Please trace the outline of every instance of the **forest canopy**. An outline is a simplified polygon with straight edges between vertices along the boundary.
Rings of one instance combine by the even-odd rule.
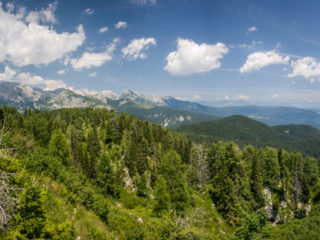
[[[22,114],[9,107],[0,107],[1,140],[0,183],[1,198],[0,203],[0,239],[74,239],[79,236],[83,239],[283,239],[287,236],[296,236],[289,239],[305,239],[305,236],[319,236],[320,202],[319,160],[312,157],[303,157],[301,153],[268,147],[258,148],[250,145],[241,147],[232,142],[197,143],[184,136],[124,113],[119,114],[105,109],[77,108],[49,111],[27,110]]]

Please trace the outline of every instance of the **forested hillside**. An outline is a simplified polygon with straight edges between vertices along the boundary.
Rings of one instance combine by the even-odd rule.
[[[204,143],[196,143],[185,137],[155,124],[151,124],[124,113],[119,114],[105,109],[78,108],[49,111],[28,110],[21,114],[9,107],[0,107],[1,142],[0,181],[0,239],[84,239],[305,239],[320,235],[320,198],[319,161],[311,157],[304,157],[299,153],[268,147],[240,146],[231,142],[220,142],[208,145]]]
[[[283,148],[291,152],[300,152],[305,156],[312,156],[318,158],[320,157],[320,131],[313,127],[306,125],[283,125],[271,127],[265,124],[247,117],[238,115],[233,116],[220,119],[197,123],[184,125],[175,128],[174,131],[181,133],[198,142],[205,142],[209,143],[221,141],[233,141],[243,147],[249,144],[258,147],[264,147],[268,146],[278,148]]]

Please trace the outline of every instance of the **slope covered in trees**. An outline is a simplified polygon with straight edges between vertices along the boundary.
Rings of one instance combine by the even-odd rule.
[[[13,205],[0,205],[10,216],[8,221],[1,225],[0,239],[74,239],[78,236],[82,239],[273,239],[302,228],[305,223],[313,227],[310,234],[320,234],[318,224],[315,220],[319,213],[320,188],[318,162],[315,158],[304,158],[298,153],[289,153],[282,149],[247,146],[241,149],[236,143],[222,142],[209,145],[196,143],[157,125],[146,122],[124,113],[119,114],[103,109],[64,109],[52,111],[27,110],[22,115],[12,108],[2,107],[0,111],[0,123],[3,128],[1,136],[1,177],[10,174],[11,178],[1,182],[10,186],[7,196],[16,200]],[[272,223],[281,225],[272,227]],[[0,188],[1,193],[7,192]]]
[[[233,116],[220,119],[180,126],[173,130],[177,132],[182,133],[199,142],[205,141],[210,143],[220,141],[233,141],[243,147],[249,144],[259,147],[264,147],[269,146],[277,148],[283,148],[292,152],[297,151],[302,153],[306,156],[320,157],[320,132],[316,128],[305,125],[287,125],[270,127],[265,124],[240,115]]]

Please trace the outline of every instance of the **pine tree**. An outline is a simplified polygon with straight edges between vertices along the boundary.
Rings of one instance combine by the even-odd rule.
[[[106,123],[105,130],[105,144],[109,145],[113,142],[113,138],[112,131],[111,127],[109,123]]]
[[[276,150],[272,148],[268,147],[265,149],[260,151],[260,156],[263,160],[263,171],[264,185],[268,186],[270,189],[277,190],[278,188],[279,183],[280,179],[280,168],[278,160],[278,154]]]
[[[51,155],[55,157],[65,165],[68,166],[71,164],[71,150],[69,144],[65,135],[59,130],[58,130],[54,132],[51,138],[49,145],[49,150]]]
[[[234,184],[233,179],[236,177],[234,176],[236,159],[232,159],[235,155],[233,147],[233,144],[227,143],[221,145],[214,145],[211,151],[211,155],[214,151],[215,158],[214,167],[215,172],[211,174],[213,177],[211,182],[212,188],[210,191],[210,195],[217,208],[218,212],[220,212],[224,218],[226,218],[231,225],[237,224],[237,217],[235,207],[236,201],[236,197],[234,189]]]
[[[179,211],[183,211],[187,206],[189,202],[189,194],[187,188],[187,183],[185,178],[183,165],[182,165],[180,156],[173,150],[171,150],[162,157],[159,169],[159,174],[165,178],[166,182],[170,195],[172,206],[175,210]]]
[[[18,213],[16,217],[16,223],[21,234],[28,239],[40,239],[45,233],[45,227],[47,220],[44,208],[44,203],[45,199],[44,192],[40,187],[28,187],[23,194],[21,198],[18,210]]]
[[[95,128],[94,128],[90,130],[88,134],[87,146],[87,150],[89,155],[89,161],[88,172],[90,177],[93,178],[96,176],[95,165],[101,150],[99,141],[97,136],[97,132]]]
[[[97,164],[96,165],[96,171],[97,175],[96,180],[99,186],[103,188],[104,193],[106,193],[116,197],[117,193],[115,189],[114,181],[115,179],[115,175],[112,168],[111,163],[110,156],[105,153],[102,153],[98,160]]]
[[[263,187],[262,170],[259,158],[258,157],[256,150],[252,153],[252,164],[250,181],[251,191],[253,195],[253,197],[256,203],[258,208],[262,207],[264,204],[264,199],[262,193]]]
[[[159,175],[157,178],[155,185],[154,194],[155,204],[153,210],[154,213],[159,216],[161,215],[161,213],[168,211],[170,207],[170,203],[171,201],[169,191],[168,191],[166,182],[163,176]]]
[[[142,174],[139,179],[137,186],[137,195],[141,197],[146,197],[147,195],[147,176],[146,178],[145,174]]]

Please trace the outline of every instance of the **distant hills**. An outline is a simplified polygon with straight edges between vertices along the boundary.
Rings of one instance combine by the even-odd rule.
[[[269,146],[277,148],[283,148],[289,151],[298,151],[307,156],[320,157],[320,131],[313,127],[305,125],[284,125],[271,127],[265,124],[247,117],[238,115],[232,116],[220,119],[180,126],[174,129],[174,131],[181,133],[197,141],[215,142],[220,141],[233,141],[237,143],[241,146],[244,146],[250,144],[259,147],[264,147]]]
[[[53,91],[45,91],[39,88],[35,88],[12,82],[0,82],[0,105],[7,105],[15,107],[20,111],[30,108],[33,109],[48,110],[69,107],[83,107],[104,108],[113,109],[117,112],[126,112],[135,115],[140,119],[159,124],[165,127],[175,127],[181,125],[216,119],[234,115],[242,115],[262,122],[271,126],[293,124],[300,124],[309,125],[320,129],[320,111],[303,109],[291,107],[273,107],[251,106],[219,107],[210,107],[194,102],[186,101],[182,101],[170,96],[165,97],[151,96],[147,96],[130,90],[126,90],[119,96],[108,90],[98,92],[86,90],[68,89],[57,89]]]

